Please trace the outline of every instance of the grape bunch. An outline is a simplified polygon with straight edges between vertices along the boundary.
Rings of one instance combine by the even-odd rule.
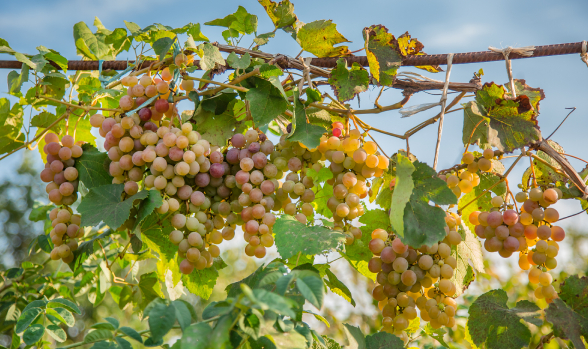
[[[343,228],[347,237],[346,244],[350,245],[357,239],[361,238],[361,230],[351,225],[352,220],[364,214],[364,209],[359,200],[366,198],[369,192],[369,179],[381,177],[389,165],[389,159],[385,156],[378,153],[376,143],[364,140],[359,130],[355,129],[350,130],[348,136],[343,132],[343,125],[337,121],[333,126],[331,137],[323,136],[317,150],[330,162],[329,169],[334,177],[326,182],[333,185],[333,196],[328,199],[327,206],[332,213],[336,228]]]
[[[61,208],[56,207],[52,210],[49,215],[53,227],[50,233],[50,238],[53,243],[54,247],[50,253],[50,259],[55,260],[61,259],[66,263],[72,262],[74,258],[73,252],[78,249],[78,239],[84,236],[84,229],[80,227],[81,223],[81,216],[72,212],[71,208],[64,206]]]
[[[484,248],[489,252],[498,252],[503,258],[509,258],[514,252],[519,252],[519,259],[518,263],[521,269],[529,271],[529,281],[534,284],[541,284],[534,293],[537,298],[545,298],[549,303],[557,295],[552,285],[552,277],[547,271],[556,268],[558,262],[555,258],[559,253],[559,243],[566,237],[564,229],[553,224],[559,220],[559,214],[557,210],[549,206],[555,204],[562,196],[562,192],[556,188],[549,188],[544,191],[540,188],[532,188],[528,194],[524,192],[517,193],[515,197],[516,202],[522,203],[520,212],[508,207],[501,196],[492,197],[491,203],[495,207],[489,212],[472,212],[469,217],[470,222],[475,225],[475,232],[478,237],[485,239]]]
[[[454,274],[454,270],[457,266],[457,261],[451,254],[451,246],[460,244],[462,239],[460,234],[453,228],[447,228],[448,233],[444,240],[430,246],[423,246],[416,249],[405,244],[394,233],[390,233],[383,229],[377,229],[372,232],[372,239],[368,246],[374,257],[368,262],[368,267],[371,272],[377,273],[376,286],[372,291],[373,298],[378,301],[378,306],[382,313],[383,318],[382,322],[383,330],[394,334],[403,339],[407,338],[405,331],[410,321],[417,317],[416,307],[420,310],[420,315],[423,320],[430,322],[435,329],[444,326],[453,327],[455,323],[456,302],[452,297],[456,292],[456,286],[451,280]]]
[[[68,135],[62,136],[61,143],[57,134],[47,133],[44,138],[45,142],[44,151],[47,155],[45,167],[40,174],[41,180],[47,184],[46,191],[51,202],[60,207],[56,207],[50,212],[49,216],[52,223],[52,229],[49,234],[54,247],[50,253],[50,259],[55,260],[61,259],[66,263],[73,261],[73,253],[78,247],[77,239],[84,235],[84,231],[81,227],[81,216],[74,213],[68,206],[74,203],[77,199],[77,193],[79,181],[78,172],[75,166],[75,160],[84,154],[81,146],[75,143],[74,138]]]
[[[474,187],[478,186],[480,182],[479,171],[488,172],[492,170],[493,166],[491,160],[494,158],[495,154],[491,149],[485,149],[482,157],[476,159],[474,154],[470,152],[465,153],[462,158],[462,163],[468,166],[466,168],[451,172],[447,175],[440,175],[439,177],[444,180],[458,198],[463,194],[466,194],[472,191]]]
[[[79,158],[83,153],[81,146],[75,143],[74,138],[68,135],[63,136],[60,143],[58,135],[52,133],[47,133],[44,138],[45,142],[44,151],[47,155],[46,159],[45,168],[40,172],[40,177],[43,182],[48,183],[46,187],[46,192],[51,202],[57,205],[72,205],[77,199],[77,194],[79,182],[78,177],[78,172],[75,166],[75,159]]]

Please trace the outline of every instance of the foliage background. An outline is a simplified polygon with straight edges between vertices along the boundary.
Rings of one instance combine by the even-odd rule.
[[[431,0],[408,2],[376,0],[341,1],[295,1],[296,13],[304,23],[319,19],[332,19],[341,33],[351,41],[350,50],[362,48],[361,29],[366,26],[381,23],[398,35],[406,30],[425,44],[425,52],[432,54],[452,52],[483,51],[490,47],[540,45],[587,40],[588,22],[584,19],[588,9],[587,1],[500,1],[488,2],[452,1],[443,3]],[[72,34],[73,24],[80,21],[90,24],[97,15],[107,28],[120,27],[125,19],[143,26],[156,22],[177,27],[189,22],[200,23],[227,15],[241,5],[260,17],[259,33],[270,31],[274,28],[257,1],[136,1],[24,1],[3,3],[0,15],[0,34],[18,52],[33,52],[35,47],[41,44],[54,49],[72,60],[76,57]],[[566,114],[565,107],[579,108],[552,138],[566,149],[584,150],[584,118],[588,109],[587,86],[588,71],[577,55],[569,55],[513,61],[514,78],[526,79],[529,85],[543,87],[547,97],[541,104],[540,124],[543,132],[549,134]],[[22,151],[2,161],[0,169],[0,207],[0,269],[19,263],[19,250],[26,247],[27,237],[40,233],[42,228],[23,219],[39,194],[36,177],[24,173],[31,173],[42,169],[41,159],[36,152],[27,155]],[[345,261],[332,265],[341,280],[349,286],[358,304],[355,309],[337,295],[329,294],[322,312],[327,318],[362,325],[365,333],[376,327],[376,310],[368,293],[373,285],[348,267]],[[505,260],[489,257],[488,274],[480,276],[466,294],[465,303],[491,288],[505,287],[512,301],[529,291],[518,286],[527,276],[510,278],[513,269],[507,265],[516,263],[515,257]],[[585,274],[588,260],[586,253],[588,216],[583,214],[565,222],[569,233],[564,246],[570,253],[560,253],[558,271]],[[256,268],[255,262],[241,254],[240,239],[236,239],[224,249],[223,259],[236,268],[225,268],[211,301],[224,298],[222,291],[226,284],[243,278]],[[446,117],[439,168],[446,168],[459,161],[461,150],[461,112]],[[457,65],[452,68],[451,81],[467,82],[478,68],[484,68],[483,81],[505,82],[507,78],[503,61],[493,63]],[[422,161],[432,163],[436,127],[430,127],[411,138],[411,150]],[[403,131],[415,124],[415,120],[401,119],[397,111],[390,111],[382,114],[365,117],[365,121],[376,127],[392,131]],[[262,49],[266,52],[297,55],[298,44],[280,30],[275,39]],[[88,324],[111,314],[115,306],[110,298],[93,311],[90,303],[82,316]],[[405,142],[377,134],[373,136],[390,153],[406,146]],[[310,317],[304,319],[321,332],[336,336],[342,329],[335,326],[328,328]],[[566,214],[580,211],[579,201],[567,200],[556,207]],[[384,93],[380,103],[385,106],[400,100],[400,91],[392,89]],[[362,108],[371,107],[379,91],[370,91],[360,95]],[[438,97],[422,93],[414,96],[408,105],[437,101]],[[221,28],[203,26],[203,33],[211,38],[220,38]],[[70,336],[84,331],[84,321],[79,321]],[[514,171],[512,178],[520,178],[526,166],[520,165]],[[423,120],[435,111],[429,111],[413,117]],[[585,166],[581,162],[571,159],[572,163],[578,170]],[[0,81],[6,81],[7,69],[0,72]],[[459,330],[453,336],[458,343],[463,335]],[[428,75],[443,80],[442,74]],[[266,259],[277,257],[275,250]],[[126,317],[116,310],[118,319]],[[0,336],[0,344],[9,339]],[[240,263],[229,263],[240,258]],[[355,99],[351,106],[358,107]],[[10,218],[16,225],[8,224]],[[190,108],[190,101],[183,107]]]

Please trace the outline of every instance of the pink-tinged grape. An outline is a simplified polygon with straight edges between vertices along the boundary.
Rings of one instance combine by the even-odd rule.
[[[41,180],[46,183],[48,183],[52,181],[54,177],[54,173],[53,172],[50,168],[45,168],[47,169],[42,170],[40,176]]]
[[[47,133],[46,135],[45,133],[44,139],[47,144],[52,142],[57,143],[59,142],[59,136],[54,133]]]
[[[54,184],[60,185],[65,182],[66,182],[63,171],[59,173],[55,174],[53,181],[56,183]]]
[[[544,219],[549,223],[553,223],[559,220],[559,214],[557,210],[553,208],[546,208],[544,212]]]
[[[550,238],[552,234],[552,230],[549,226],[543,225],[542,225],[537,228],[536,233],[537,237],[542,240],[546,240]]]
[[[191,263],[190,262],[188,259],[185,259],[181,261],[180,265],[180,269],[181,273],[186,274],[191,274],[194,269],[195,265]]]
[[[496,237],[500,240],[505,240],[509,235],[509,231],[508,227],[504,225],[501,225],[497,227],[494,232]]]
[[[55,160],[51,162],[50,168],[53,173],[57,174],[63,170],[64,169],[64,165],[62,161],[58,160]]]
[[[565,232],[562,227],[556,226],[552,226],[551,229],[551,237],[553,241],[555,241],[559,242],[564,240],[565,236]]]
[[[520,223],[515,223],[515,224],[509,227],[509,235],[515,237],[521,237],[524,235],[525,227]]]
[[[550,188],[543,192],[543,198],[549,205],[553,204],[557,202],[559,198],[559,196],[556,190],[552,188]]]
[[[260,258],[261,258],[265,257],[266,253],[266,249],[263,245],[259,245],[255,248],[254,253],[255,257]]]
[[[503,247],[506,251],[513,252],[519,250],[520,244],[518,239],[514,237],[510,236],[506,238],[503,243]]]
[[[59,188],[59,193],[60,191],[61,195],[65,197],[66,196],[72,195],[74,191],[74,187],[71,183],[67,182],[65,182],[61,184]]]
[[[169,111],[170,109],[169,103],[164,99],[160,99],[156,101],[154,105],[156,111],[160,113],[165,113]]]
[[[338,137],[340,137],[342,134],[342,129],[337,127],[336,127],[334,128],[333,128],[332,132],[333,136]]]
[[[380,257],[383,263],[388,263],[388,264],[393,262],[396,258],[397,257],[395,252],[394,251],[391,246],[386,246],[380,253]]]
[[[531,214],[532,214],[533,219],[536,221],[542,221],[544,218],[544,213],[543,209],[539,207],[539,208],[534,209]]]
[[[59,143],[55,142],[51,142],[46,144],[46,152],[49,154],[54,155],[58,155],[59,152],[61,148],[61,146]]]
[[[392,265],[395,272],[401,273],[407,270],[408,268],[408,262],[405,258],[401,257],[397,257],[394,261]]]
[[[250,153],[254,154],[260,151],[260,143],[256,142],[252,142],[247,148],[247,151],[248,149]]]
[[[392,241],[392,247],[395,252],[400,255],[404,254],[408,249],[408,245],[403,244],[401,240],[398,238],[397,238]]]
[[[369,242],[368,247],[372,253],[376,254],[376,255],[381,253],[381,252],[386,246],[384,241],[378,238],[374,238],[376,239],[373,239]]]
[[[60,193],[59,189],[54,189],[49,192],[49,200],[54,203],[57,204],[61,203],[62,198],[62,194]]]
[[[122,96],[119,102],[119,106],[124,110],[128,110],[132,109],[133,105],[134,105],[134,101],[132,97],[128,95],[124,95],[126,96]]]
[[[388,237],[388,233],[384,229],[380,229],[378,228],[373,231],[371,235],[372,239],[379,239],[383,241],[386,241]]]
[[[260,153],[255,153],[252,157],[252,159],[254,163],[254,167],[258,169],[263,169],[267,164],[267,158],[265,153],[264,153],[258,152]]]
[[[172,216],[171,221],[172,226],[176,227],[175,228],[179,229],[184,227],[186,222],[186,216],[182,214],[179,213]]]
[[[368,262],[368,269],[373,273],[378,273],[382,268],[382,262],[380,258],[374,257]]]
[[[66,147],[71,148],[75,143],[75,141],[73,137],[69,135],[65,135],[64,137],[63,135],[61,142],[64,147]]]
[[[495,237],[490,238],[485,241],[484,246],[488,252],[497,252],[501,250],[503,245],[501,240],[494,236]]]
[[[258,232],[259,227],[259,223],[255,220],[248,220],[245,226],[245,231],[250,234],[254,234]]]
[[[98,128],[101,127],[105,119],[105,117],[101,114],[95,114],[90,117],[90,122],[91,126]]]
[[[288,169],[293,172],[297,172],[301,170],[302,168],[302,163],[300,159],[296,157],[292,157],[288,162]]]
[[[124,188],[125,193],[131,196],[136,194],[137,193],[139,188],[137,183],[133,181],[129,181],[125,183]]]
[[[503,219],[504,223],[510,226],[516,224],[519,218],[519,217],[518,213],[515,210],[509,209],[503,213]]]
[[[489,213],[486,220],[489,226],[493,228],[497,227],[503,223],[503,217],[500,211],[494,211]]]
[[[245,145],[246,141],[246,139],[244,135],[242,134],[236,134],[232,136],[231,140],[231,144],[236,148],[241,148]]]
[[[240,169],[247,172],[252,170],[254,166],[254,161],[250,158],[242,158],[240,162]]]
[[[210,167],[209,171],[211,176],[215,178],[220,178],[225,174],[225,170],[222,164],[218,163],[213,163]]]
[[[424,254],[419,258],[418,263],[419,267],[423,270],[428,270],[432,267],[434,262],[431,256],[429,255]]]
[[[175,245],[178,245],[184,238],[184,236],[182,232],[177,230],[174,230],[170,233],[169,237],[170,241]]]

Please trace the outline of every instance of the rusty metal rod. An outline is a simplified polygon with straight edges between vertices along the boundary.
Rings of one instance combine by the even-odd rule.
[[[538,57],[581,53],[582,42],[569,43],[550,45],[536,46],[532,56],[527,57],[518,55],[513,53],[508,57],[511,59],[517,59]],[[505,59],[502,54],[489,51],[482,51],[480,52],[456,53],[453,59],[453,64],[459,64],[498,61]],[[404,59],[402,63],[403,66],[445,65],[447,61],[447,54],[436,54],[432,55],[409,56]],[[70,60],[68,63],[68,70],[98,70],[98,61],[92,61]],[[327,58],[313,58],[311,64],[318,67],[330,68],[335,67],[338,57],[329,57]],[[108,70],[123,70],[127,68],[127,60],[103,61],[103,69]],[[11,69],[21,69],[22,63],[18,61],[4,60],[0,60],[0,68]],[[356,62],[363,66],[368,66],[367,56],[346,56],[348,64]],[[151,62],[147,61],[142,63],[140,68],[144,67],[148,67]],[[198,64],[199,60],[195,60],[193,64]],[[53,65],[60,69],[55,63]],[[131,64],[135,61],[129,61]]]

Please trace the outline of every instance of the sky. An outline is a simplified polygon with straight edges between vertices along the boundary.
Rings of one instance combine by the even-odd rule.
[[[351,43],[347,44],[352,51],[363,47],[362,28],[381,23],[397,36],[407,31],[425,45],[424,51],[430,54],[484,51],[490,46],[499,47],[555,44],[588,40],[588,1],[503,0],[483,1],[450,0],[446,1],[421,0],[415,1],[381,0],[336,0],[325,1],[293,0],[298,18],[306,23],[321,19],[332,19],[338,29]],[[174,27],[180,27],[188,23],[202,23],[234,13],[240,4],[259,17],[259,33],[272,32],[273,26],[262,7],[254,0],[245,1],[121,0],[23,0],[3,2],[0,14],[0,37],[8,41],[14,50],[26,53],[36,53],[35,47],[42,45],[56,50],[69,59],[78,59],[73,41],[73,24],[83,20],[91,27],[96,15],[108,29],[124,27],[124,20],[135,22],[143,27],[157,22]],[[577,107],[575,111],[552,138],[569,153],[587,159],[585,142],[588,111],[588,67],[575,55],[516,60],[512,62],[514,78],[526,79],[528,86],[543,88],[547,98],[541,102],[539,125],[544,134],[550,134],[567,114],[566,108]],[[463,151],[462,136],[463,112],[456,112],[446,115],[438,169],[447,168],[459,162]],[[391,111],[363,118],[369,125],[395,133],[401,133],[438,113],[438,107],[402,120],[398,111]],[[484,71],[483,82],[495,81],[500,84],[508,82],[504,61],[497,62],[454,65],[449,79],[454,82],[467,82],[481,67]],[[411,152],[422,161],[432,164],[437,133],[437,125],[432,125],[410,138]],[[296,56],[300,50],[298,44],[288,35],[280,31],[262,51]],[[373,134],[389,156],[406,146],[406,142],[383,135]],[[0,179],[13,173],[21,160],[21,154],[15,154],[1,162]],[[353,108],[360,109],[372,108],[379,89],[374,89],[362,94],[360,104],[355,100],[351,103]],[[402,98],[400,90],[387,89],[380,100],[381,105],[393,104]],[[419,93],[412,97],[407,106],[438,101],[440,96]],[[222,28],[203,26],[201,31],[213,41],[222,42]],[[581,210],[579,202],[574,199],[558,205],[567,215]],[[510,176],[512,184],[517,184],[529,163],[517,165]],[[438,80],[444,80],[444,73],[432,74],[407,66],[400,71],[414,71]],[[567,221],[564,225],[588,225],[588,215],[581,215]],[[584,164],[576,160],[570,160],[577,170],[583,169]],[[5,96],[6,84],[0,84],[0,97]],[[6,81],[7,69],[0,72],[0,81]],[[345,307],[345,303],[336,303],[333,308]],[[180,108],[190,108],[189,102],[185,102]],[[13,59],[7,55],[0,55],[0,59]],[[244,39],[244,45],[248,46],[251,39]],[[508,166],[512,159],[503,161]],[[369,306],[369,299],[362,302]],[[559,263],[565,262],[565,255]]]

